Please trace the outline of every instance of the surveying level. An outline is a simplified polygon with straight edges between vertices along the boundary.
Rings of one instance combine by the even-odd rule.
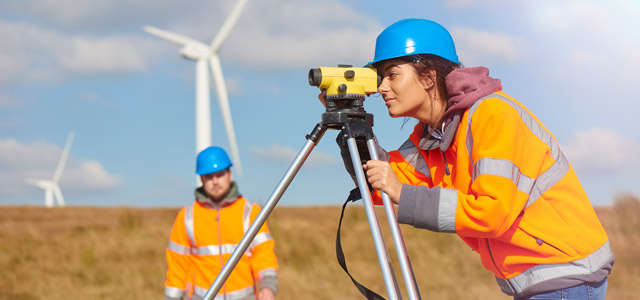
[[[375,68],[355,68],[350,65],[340,65],[337,67],[321,67],[309,70],[309,84],[320,88],[326,90],[328,99],[337,98],[346,98],[355,95],[368,95],[376,93],[380,81]]]
[[[339,129],[343,124],[347,123],[349,117],[365,117],[369,123],[373,126],[373,116],[366,113],[363,108],[363,103],[366,96],[376,93],[379,79],[375,68],[355,68],[350,65],[340,65],[337,67],[321,67],[309,70],[309,84],[318,87],[322,90],[326,91],[326,101],[325,105],[326,111],[322,116],[322,122],[332,129]]]
[[[306,136],[307,141],[294,159],[287,171],[266,202],[263,208],[255,219],[203,298],[205,300],[213,300],[262,226],[289,185],[327,129],[338,129],[347,143],[357,181],[358,188],[361,194],[389,300],[402,299],[375,211],[368,184],[362,166],[361,153],[375,160],[379,160],[377,152],[378,146],[372,131],[373,115],[366,112],[363,107],[365,97],[376,92],[379,80],[375,68],[355,68],[341,64],[337,68],[320,67],[309,71],[309,84],[327,91],[325,111],[322,115],[322,121],[316,124],[311,133]],[[383,203],[391,231],[408,295],[411,300],[421,299],[405,245],[391,200],[385,193],[381,192]]]

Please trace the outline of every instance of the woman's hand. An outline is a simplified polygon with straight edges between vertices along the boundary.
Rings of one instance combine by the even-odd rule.
[[[402,188],[402,184],[387,161],[370,160],[362,166],[366,172],[369,182],[373,188],[385,192],[389,197],[391,201],[397,204],[399,201]]]
[[[326,107],[326,89],[321,89],[321,93],[318,96],[318,98],[322,104],[322,105]]]
[[[258,296],[258,300],[274,300],[275,298],[275,293],[271,290],[268,288],[262,288],[264,289],[260,289]]]

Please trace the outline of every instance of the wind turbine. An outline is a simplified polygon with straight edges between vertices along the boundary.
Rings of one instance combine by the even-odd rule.
[[[225,21],[210,45],[206,44],[188,37],[149,26],[143,27],[146,32],[181,46],[179,53],[184,57],[196,61],[196,102],[195,106],[196,114],[196,154],[212,145],[211,138],[211,112],[209,79],[207,65],[211,67],[217,97],[225,125],[234,163],[239,174],[242,174],[238,148],[235,136],[228,100],[228,95],[222,71],[219,55],[220,48],[238,19],[248,0],[239,0]]]
[[[64,199],[62,195],[61,190],[58,184],[60,179],[69,154],[70,149],[74,136],[73,130],[69,134],[61,157],[59,161],[52,180],[39,179],[27,179],[26,182],[28,184],[34,185],[45,191],[45,205],[48,207],[54,207],[54,197],[60,207],[65,206]]]

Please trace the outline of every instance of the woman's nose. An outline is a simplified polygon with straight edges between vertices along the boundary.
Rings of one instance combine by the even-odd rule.
[[[384,78],[383,78],[380,84],[377,89],[379,93],[382,93],[388,91],[388,80]]]

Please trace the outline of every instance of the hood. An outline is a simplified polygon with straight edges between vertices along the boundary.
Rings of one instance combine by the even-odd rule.
[[[212,208],[219,208],[227,206],[233,204],[240,196],[239,191],[237,183],[233,181],[229,190],[226,196],[221,200],[216,202],[207,195],[203,187],[199,187],[195,189],[195,193],[196,201],[207,207]]]
[[[502,90],[501,81],[493,78],[489,76],[489,69],[485,67],[479,66],[480,67],[464,68],[457,69],[451,72],[445,77],[445,81],[449,97],[447,108],[443,116],[443,128],[442,139],[439,146],[443,152],[449,147],[455,136],[462,114],[479,99],[492,93]]]

